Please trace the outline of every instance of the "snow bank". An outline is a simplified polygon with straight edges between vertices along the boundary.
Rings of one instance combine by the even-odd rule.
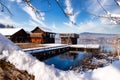
[[[114,62],[112,65],[106,66],[107,67],[97,69],[93,71],[92,79],[93,78],[95,80],[119,80],[120,78],[120,61],[118,61]]]
[[[0,34],[0,59],[6,59],[4,60],[8,61],[16,66],[16,68],[20,69],[21,70],[26,70],[29,74],[33,74],[35,76],[35,80],[119,80],[120,78],[120,61],[117,61],[112,64],[109,66],[102,68],[97,69],[92,71],[81,74],[80,73],[76,73],[73,71],[63,71],[56,69],[52,66],[48,66],[44,64],[45,63],[39,61],[35,58],[31,56],[31,55],[24,52],[18,47],[11,42],[6,38]]]

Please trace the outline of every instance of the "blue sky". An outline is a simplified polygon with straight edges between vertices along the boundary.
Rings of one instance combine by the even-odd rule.
[[[63,8],[66,13],[74,13],[72,16],[68,15],[68,17],[65,17],[65,16],[59,7],[55,2],[55,0],[49,0],[51,4],[51,6],[49,6],[46,0],[31,0],[31,4],[41,11],[44,11],[40,14],[42,14],[42,17],[37,18],[34,12],[33,12],[31,8],[26,5],[22,0],[3,0],[3,1],[8,8],[9,8],[13,15],[12,17],[5,9],[5,12],[0,12],[0,23],[13,25],[13,26],[25,28],[23,29],[30,31],[36,27],[37,26],[48,28],[55,32],[66,33],[80,33],[85,32],[104,33],[108,33],[113,34],[111,33],[116,33],[120,34],[120,25],[111,25],[112,20],[105,18],[99,18],[92,15],[87,12],[93,13],[99,15],[106,15],[104,11],[100,6],[97,1],[98,0],[59,0],[57,1],[62,1],[61,4]],[[120,13],[120,6],[117,6],[114,1],[115,0],[99,0],[103,7],[112,14],[117,14],[119,17]],[[72,21],[78,25],[74,25],[70,22]]]

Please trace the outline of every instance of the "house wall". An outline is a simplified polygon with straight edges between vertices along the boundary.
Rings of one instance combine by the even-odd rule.
[[[19,43],[30,42],[30,39],[29,34],[27,34],[22,28],[21,30],[10,36],[10,40],[14,42]]]
[[[41,38],[31,38],[31,42],[34,43],[41,43],[42,44],[43,43],[43,39]]]
[[[55,38],[44,38],[44,43],[55,43]]]
[[[42,37],[31,37],[31,42],[34,43],[41,43],[39,44],[48,43],[55,43],[55,36],[54,38],[53,33],[46,32],[42,30],[38,27],[37,27],[32,31],[30,32],[35,33],[41,33],[42,35]]]
[[[77,38],[72,38],[62,37],[61,39],[61,43],[64,44],[77,44]]]

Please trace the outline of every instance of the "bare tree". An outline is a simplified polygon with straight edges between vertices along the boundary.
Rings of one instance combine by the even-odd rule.
[[[93,15],[101,18],[105,18],[109,20],[110,20],[110,24],[112,25],[116,25],[120,24],[120,15],[118,14],[114,14],[106,10],[101,3],[100,0],[97,0],[98,3],[101,8],[103,9],[104,15],[98,15],[94,13],[88,12]],[[61,0],[55,0],[54,0],[59,7],[61,11],[62,11],[66,18],[68,18],[69,20],[74,26],[75,24],[76,26],[76,22],[75,22],[70,19],[69,19],[69,18],[70,17],[75,15],[74,11],[70,12],[69,11],[65,11],[64,7],[62,6],[63,4],[61,1]],[[28,6],[32,8],[32,9],[35,13],[35,14],[40,16],[41,17],[42,17],[41,13],[43,12],[37,9],[33,6],[32,7],[31,0],[24,0],[25,4],[26,2]],[[120,7],[120,0],[114,0],[115,4]],[[47,1],[48,5],[51,6],[50,0],[44,0]],[[69,7],[67,5],[63,5],[66,7]],[[63,1],[64,1],[66,0],[62,0]]]
[[[115,0],[113,1],[117,4],[116,5],[120,6],[120,0]]]
[[[97,17],[109,19],[110,21],[110,25],[116,25],[120,24],[120,14],[114,14],[105,9],[101,3],[100,0],[97,0],[97,1],[99,5],[102,9],[104,13],[105,14],[100,15],[93,13],[92,13],[88,11],[87,10],[88,13]],[[115,4],[118,6],[120,6],[120,0],[114,0]]]
[[[42,11],[38,9],[34,6],[32,4],[32,0],[22,0],[23,2],[27,4],[27,6],[29,6],[36,15],[37,17],[42,19],[42,17],[44,17],[42,14],[47,11]],[[76,22],[73,21],[68,18],[71,16],[74,16],[75,15],[74,12],[69,13],[68,11],[67,13],[62,5],[63,5],[61,2],[61,0],[54,0],[55,2],[58,6],[65,16],[65,17],[69,19],[70,22],[74,25],[76,25]],[[9,9],[5,4],[5,3],[2,2],[5,0],[0,0],[0,4],[1,12],[5,12],[6,9],[8,11],[10,15],[13,15],[11,11]],[[50,7],[52,6],[50,0],[43,0],[47,2],[49,8]],[[64,1],[65,1],[66,0],[64,0]],[[66,5],[66,7],[67,7],[67,6]]]
[[[0,4],[1,12],[4,12],[6,9],[10,15],[14,15],[12,13],[4,3],[3,0],[0,0]]]

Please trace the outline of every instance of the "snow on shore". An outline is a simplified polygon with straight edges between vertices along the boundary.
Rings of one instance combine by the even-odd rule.
[[[42,62],[41,62],[35,58],[31,56],[31,55],[24,52],[18,47],[13,43],[6,38],[0,34],[0,59],[5,59],[5,60],[10,62],[11,63],[17,67],[15,68],[17,68],[21,70],[25,70],[30,74],[31,74],[35,76],[35,80],[119,80],[120,78],[120,61],[116,61],[112,64],[103,68],[99,68],[92,71],[81,74],[82,73],[77,73],[73,71],[62,71],[57,69],[52,66],[48,66],[46,65]]]

